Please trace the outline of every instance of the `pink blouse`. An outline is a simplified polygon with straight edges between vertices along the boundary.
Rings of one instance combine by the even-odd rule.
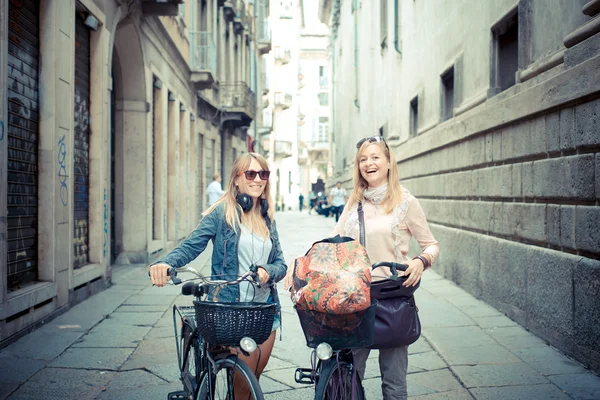
[[[415,237],[423,252],[428,254],[433,263],[439,255],[439,246],[430,230],[424,213],[417,199],[409,193],[408,189],[402,188],[402,202],[389,214],[385,214],[384,208],[376,206],[366,199],[363,202],[365,227],[366,247],[371,263],[382,261],[394,261],[404,263],[410,260],[407,255],[411,238]],[[346,206],[332,234],[352,237],[358,240],[359,236],[359,229],[357,204],[354,204],[350,209]],[[373,271],[373,277],[389,276],[390,272],[387,268],[382,271]]]

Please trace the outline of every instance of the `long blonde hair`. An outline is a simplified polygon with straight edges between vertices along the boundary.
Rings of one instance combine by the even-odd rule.
[[[244,222],[247,222],[250,226],[252,231],[263,237],[267,237],[270,234],[265,220],[260,213],[260,198],[249,213],[244,213],[241,207],[237,202],[236,197],[239,193],[239,191],[235,184],[236,178],[242,175],[249,167],[253,158],[257,161],[263,170],[269,170],[269,165],[266,159],[258,153],[246,153],[239,156],[234,163],[232,169],[228,185],[221,198],[205,211],[202,215],[205,216],[209,214],[222,203],[225,203],[225,218],[228,225],[236,232],[241,222],[240,215],[243,215]],[[272,199],[270,195],[270,181],[267,180],[261,199],[266,199],[268,204],[268,216],[273,222],[274,214],[274,207]]]
[[[396,206],[399,205],[402,199],[402,191],[399,179],[399,174],[398,167],[393,154],[389,149],[385,142],[380,142],[372,143],[366,140],[357,151],[355,158],[353,175],[354,187],[348,205],[350,207],[356,203],[363,200],[363,193],[368,187],[368,183],[363,177],[360,171],[360,157],[369,145],[374,145],[379,146],[385,154],[390,166],[388,173],[388,181],[387,192],[385,198],[385,209],[386,214],[391,213]]]

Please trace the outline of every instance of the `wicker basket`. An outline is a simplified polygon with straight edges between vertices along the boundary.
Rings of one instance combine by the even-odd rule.
[[[315,348],[319,343],[325,342],[332,346],[333,350],[368,347],[372,345],[374,341],[373,334],[377,300],[373,300],[372,305],[363,311],[351,314],[338,315],[312,311],[300,310],[296,309],[307,343],[308,347]]]
[[[253,302],[231,303],[194,301],[197,328],[201,336],[209,343],[214,345],[237,346],[243,337],[251,337],[258,344],[264,343],[271,334],[277,305],[273,303],[261,303]]]

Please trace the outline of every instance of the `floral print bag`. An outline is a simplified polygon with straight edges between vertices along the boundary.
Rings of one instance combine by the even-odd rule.
[[[371,264],[364,247],[357,241],[349,237],[345,237],[337,236],[314,243],[309,251],[303,256],[295,259],[291,291],[291,298],[297,309],[334,314],[350,314],[367,309],[371,304],[370,290],[371,282]]]

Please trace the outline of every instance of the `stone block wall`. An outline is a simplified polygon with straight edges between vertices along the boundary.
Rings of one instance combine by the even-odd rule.
[[[492,305],[551,344],[576,357],[585,364],[596,370],[600,369],[600,329],[597,323],[600,318],[600,237],[599,175],[600,165],[600,99],[594,99],[486,131],[413,159],[399,163],[403,184],[419,198],[441,247],[441,256],[435,268],[442,274],[473,294]]]

